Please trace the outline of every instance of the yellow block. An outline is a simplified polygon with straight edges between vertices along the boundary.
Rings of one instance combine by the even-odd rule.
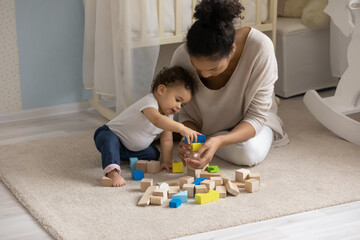
[[[173,173],[182,173],[183,171],[183,162],[181,161],[179,162],[174,162],[172,163],[172,167]]]
[[[200,204],[202,204],[212,202],[218,200],[219,200],[219,192],[215,190],[211,190],[207,193],[201,193],[195,194],[195,201]]]
[[[194,152],[198,150],[202,147],[202,143],[192,143],[190,144],[192,148],[192,152],[193,150]]]

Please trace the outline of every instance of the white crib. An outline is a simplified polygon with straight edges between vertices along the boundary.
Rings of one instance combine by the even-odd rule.
[[[139,21],[136,25],[132,26],[132,31],[135,37],[133,37],[132,47],[137,48],[151,46],[159,44],[162,45],[166,44],[181,43],[185,40],[187,30],[193,22],[192,16],[198,0],[176,0],[169,2],[169,0],[157,0],[153,2],[156,3],[157,12],[158,26],[152,26],[149,28],[146,18],[139,17]],[[269,32],[275,48],[276,38],[277,2],[277,0],[239,0],[245,8],[245,11],[242,13],[243,19],[238,19],[235,23],[235,27],[238,28],[245,26],[250,26],[264,32]],[[89,102],[97,111],[109,120],[115,117],[116,112],[101,104],[99,96],[94,89],[93,94]],[[140,6],[136,6],[139,12],[139,16],[145,16],[149,5],[148,0],[141,0]],[[130,52],[125,53],[125,59],[130,56]],[[169,11],[173,6],[173,11]]]

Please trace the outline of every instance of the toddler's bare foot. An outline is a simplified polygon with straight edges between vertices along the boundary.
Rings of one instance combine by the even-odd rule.
[[[119,174],[119,172],[115,169],[110,172],[106,174],[106,176],[112,179],[113,187],[120,187],[126,184],[126,183],[125,179]]]

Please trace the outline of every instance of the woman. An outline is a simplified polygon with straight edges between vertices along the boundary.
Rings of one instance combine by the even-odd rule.
[[[277,107],[274,94],[274,84],[277,79],[277,64],[272,43],[268,37],[256,29],[245,27],[235,30],[233,20],[238,17],[244,9],[238,0],[203,0],[196,6],[194,16],[196,21],[189,30],[187,36],[187,41],[176,50],[171,61],[171,65],[179,65],[196,74],[198,92],[187,105],[183,107],[178,116],[178,121],[195,130],[207,135],[207,140],[198,152],[202,157],[198,160],[186,158],[191,149],[189,145],[181,141],[178,148],[179,156],[184,163],[194,168],[203,168],[210,162],[215,154],[219,157],[235,164],[253,166],[264,160],[272,145],[278,146],[288,143],[287,134],[283,131],[281,119],[277,116]]]

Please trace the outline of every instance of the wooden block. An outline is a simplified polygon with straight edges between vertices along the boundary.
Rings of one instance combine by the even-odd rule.
[[[158,181],[157,185],[161,185],[162,183],[166,183],[170,186],[179,186],[179,182],[180,178],[175,178],[177,179],[172,179],[167,181],[159,182]]]
[[[240,193],[239,190],[235,184],[234,184],[230,181],[229,180],[226,184],[226,190],[231,194],[234,196],[240,195],[238,194]]]
[[[210,180],[204,180],[199,184],[201,185],[205,185],[207,187],[208,191],[216,189],[215,188],[215,182]]]
[[[150,198],[153,193],[158,187],[156,186],[151,186],[147,188],[147,189],[141,198],[138,203],[138,206],[145,206],[149,205],[150,201]]]
[[[187,166],[187,175],[192,176],[195,178],[200,178],[200,173],[206,169],[208,165],[207,165],[202,169],[195,169],[189,166]]]
[[[168,191],[167,189],[157,188],[153,193],[154,196],[160,196],[165,200],[169,199],[168,198]]]
[[[136,157],[133,157],[129,158],[129,163],[131,171],[132,170],[136,170],[136,164],[138,160],[138,158]]]
[[[221,177],[210,177],[210,180],[215,182],[215,186],[219,186],[223,185],[223,178]]]
[[[138,160],[136,163],[136,170],[142,170],[145,174],[147,171],[147,165],[148,161],[146,160]]]
[[[154,174],[160,172],[160,161],[150,160],[152,161],[148,161],[147,164],[147,171],[148,173],[152,173]]]
[[[194,182],[194,177],[190,176],[183,176],[185,177],[181,177],[179,180],[180,189],[181,188],[182,188],[184,184],[190,184]]]
[[[227,182],[232,180],[231,179],[230,177],[222,177],[223,181],[223,185],[226,185]]]
[[[245,191],[252,193],[258,191],[259,191],[260,187],[260,184],[259,180],[255,179],[249,179],[245,181]]]
[[[215,190],[219,192],[219,197],[222,198],[226,198],[227,194],[227,191],[225,186],[216,186],[216,189]]]
[[[192,146],[192,151],[195,152],[199,150],[202,146],[202,143],[190,143],[191,148]]]
[[[112,187],[112,179],[105,176],[103,176],[101,180],[101,185],[105,187]]]
[[[211,190],[207,193],[199,193],[195,195],[195,202],[202,204],[212,202],[218,200],[219,200],[219,192],[218,192],[215,190]]]
[[[148,187],[153,186],[153,179],[151,179],[145,178],[141,180],[140,184],[140,188],[141,192],[145,192],[146,191]]]
[[[220,170],[218,166],[219,165],[213,165],[211,166],[209,165],[206,170],[207,172],[211,173],[215,173],[220,172]]]
[[[183,171],[183,162],[181,161],[177,162],[173,162],[172,164],[172,167],[173,173],[182,173]]]
[[[159,196],[151,196],[150,199],[150,203],[154,205],[162,205],[164,201],[163,197]]]
[[[179,193],[180,191],[180,187],[178,186],[170,186],[168,192],[168,198],[172,198],[173,195]]]
[[[206,178],[210,179],[210,177],[222,177],[222,173],[221,172],[211,173],[210,173],[206,171],[201,171],[200,176],[200,178]]]
[[[206,193],[208,192],[208,188],[204,185],[195,185],[195,194],[200,193]]]
[[[235,180],[239,182],[244,182],[249,178],[250,170],[242,168],[235,171]]]
[[[231,182],[234,184],[239,188],[245,188],[245,183],[234,181]]]
[[[250,179],[257,179],[260,183],[260,173],[250,173],[249,176]]]
[[[195,185],[191,183],[192,184],[186,184],[188,183],[184,184],[182,189],[185,190],[189,191],[188,192],[188,197],[189,197],[193,198],[194,196]]]

